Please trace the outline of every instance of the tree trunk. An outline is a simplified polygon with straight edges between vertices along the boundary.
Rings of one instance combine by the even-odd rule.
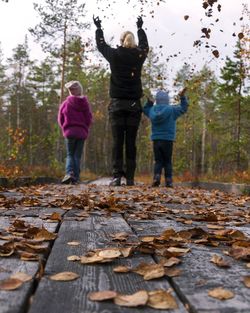
[[[202,137],[201,154],[201,174],[203,175],[205,172],[205,155],[206,141],[207,125],[206,116],[206,112],[204,108],[203,113],[203,122],[202,133]]]

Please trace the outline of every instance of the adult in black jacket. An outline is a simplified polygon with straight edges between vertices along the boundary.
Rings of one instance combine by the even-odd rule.
[[[110,93],[111,101],[109,107],[109,115],[111,123],[113,139],[112,159],[113,163],[113,178],[111,185],[116,186],[120,186],[122,176],[126,177],[127,185],[134,185],[134,175],[136,167],[136,138],[142,112],[140,98],[143,96],[141,78],[141,72],[143,64],[147,56],[148,50],[148,43],[146,34],[142,28],[143,22],[142,18],[138,17],[137,21],[138,35],[138,47],[135,43],[135,39],[133,33],[129,31],[124,32],[120,37],[121,45],[117,48],[111,48],[105,41],[100,19],[97,17],[93,20],[97,28],[96,33],[96,41],[98,49],[109,63],[111,71],[110,84]],[[124,141],[125,143],[126,169],[124,168],[123,153]]]

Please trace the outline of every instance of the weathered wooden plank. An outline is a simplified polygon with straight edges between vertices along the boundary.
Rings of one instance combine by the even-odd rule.
[[[3,280],[14,274],[18,272],[23,272],[33,277],[31,281],[24,283],[21,287],[16,290],[10,291],[0,291],[0,313],[21,313],[26,312],[29,300],[34,288],[34,278],[38,270],[39,266],[38,262],[28,262],[22,261],[18,259],[10,257],[11,258],[0,258],[0,280]]]
[[[188,302],[195,312],[200,313],[245,313],[250,312],[250,289],[246,288],[243,283],[243,276],[249,275],[249,269],[246,268],[245,263],[228,258],[232,266],[226,269],[220,268],[210,262],[212,255],[217,254],[227,258],[222,252],[220,248],[206,247],[207,246],[190,245],[191,252],[182,257],[183,262],[177,267],[182,270],[182,274],[178,277],[171,278],[171,282],[178,294],[183,300]],[[180,226],[180,224],[173,221],[153,220],[155,221],[131,221],[128,222],[139,236],[154,235],[158,235],[167,228],[172,228],[177,231],[190,228],[190,226],[184,225]],[[224,301],[217,300],[208,296],[208,291],[218,287],[223,287],[235,293],[235,298]],[[245,231],[246,227],[239,229]]]
[[[26,312],[27,310],[28,303],[33,292],[35,283],[34,277],[39,268],[39,262],[32,262],[24,261],[20,260],[18,256],[12,256],[10,257],[0,257],[0,280],[4,280],[13,274],[17,272],[23,272],[33,277],[33,279],[29,282],[24,283],[21,287],[16,290],[12,291],[0,291],[0,313],[19,313]],[[43,226],[51,232],[55,232],[58,226],[58,222],[48,223],[39,218],[27,217],[19,218],[23,220],[28,224],[39,227]],[[0,231],[3,231],[9,227],[16,218],[4,217],[0,217]],[[49,242],[45,242],[44,245],[49,247],[50,243]],[[1,244],[2,244],[6,241],[0,240]]]
[[[78,262],[71,262],[67,261],[67,256],[72,255],[82,255],[91,249],[102,248],[116,244],[111,241],[111,234],[119,232],[126,232],[131,234],[130,242],[136,239],[127,223],[120,217],[116,216],[108,218],[97,216],[93,216],[84,221],[80,222],[74,221],[64,221],[61,226],[58,238],[55,243],[45,268],[45,274],[39,285],[30,309],[29,313],[37,313],[44,312],[48,313],[61,312],[72,312],[76,313],[80,312],[97,313],[131,312],[135,313],[140,312],[157,313],[164,312],[161,310],[155,310],[148,308],[126,308],[117,306],[110,301],[101,303],[89,301],[87,298],[88,292],[108,289],[117,290],[117,291],[130,294],[139,290],[169,289],[170,286],[165,278],[159,279],[152,281],[144,281],[141,276],[133,273],[119,274],[113,272],[113,267],[119,264],[127,264],[135,266],[142,261],[147,262],[153,262],[152,258],[147,255],[138,255],[129,258],[117,260],[111,264],[83,265]],[[73,271],[80,275],[80,279],[70,282],[57,282],[49,280],[49,275],[63,271]],[[179,313],[187,312],[181,302],[177,299],[180,309],[167,311]],[[67,246],[67,242],[75,240],[81,243],[77,246]]]
[[[6,210],[3,212],[0,211],[0,216],[8,216],[13,217],[13,216],[17,218],[22,217],[44,217],[47,215],[54,213],[59,213],[62,217],[65,213],[65,210],[59,208],[45,207],[47,208],[41,207],[23,207],[19,209],[10,209]]]

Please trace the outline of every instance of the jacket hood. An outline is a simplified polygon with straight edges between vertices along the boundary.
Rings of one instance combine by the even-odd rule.
[[[77,111],[85,111],[87,109],[88,101],[87,97],[85,96],[77,96],[69,95],[66,100],[68,103],[68,105],[75,109]]]
[[[156,96],[156,102],[157,106],[159,104],[164,104],[168,105],[169,103],[169,97],[168,92],[162,90],[158,90],[160,91],[157,91]]]
[[[154,105],[150,111],[150,116],[149,116],[152,122],[156,123],[160,123],[166,119],[167,117],[171,115],[171,110],[168,105],[162,104],[158,104],[160,105]]]

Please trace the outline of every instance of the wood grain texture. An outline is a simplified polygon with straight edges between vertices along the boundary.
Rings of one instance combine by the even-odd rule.
[[[108,218],[97,216],[93,216],[82,222],[72,221],[67,221],[63,222],[59,232],[58,238],[55,242],[53,249],[49,257],[45,270],[45,275],[40,283],[31,306],[29,313],[37,313],[44,312],[48,313],[61,312],[72,312],[76,313],[84,312],[95,313],[100,312],[104,313],[125,312],[137,313],[141,312],[158,313],[165,311],[151,309],[147,307],[143,308],[130,308],[120,307],[114,304],[110,301],[97,303],[99,302],[88,301],[87,296],[89,292],[108,289],[115,290],[119,292],[131,294],[139,290],[169,289],[170,285],[165,278],[145,282],[141,276],[133,273],[119,274],[113,272],[113,267],[122,264],[135,266],[141,262],[154,262],[150,256],[146,255],[138,255],[124,259],[119,259],[109,264],[83,265],[78,262],[71,262],[67,261],[67,256],[72,255],[83,255],[91,249],[101,248],[118,245],[110,239],[112,239],[110,235],[119,232],[126,232],[132,235],[128,241],[137,240],[130,228],[122,218],[118,216]],[[70,282],[57,282],[49,280],[48,276],[63,271],[72,271],[80,275],[80,279]],[[181,302],[177,299],[180,308],[176,310],[168,310],[168,312],[182,313],[187,312]],[[75,246],[71,246],[67,245],[67,241],[79,241],[81,245]]]
[[[250,312],[250,289],[245,287],[243,283],[243,276],[249,275],[249,269],[247,269],[245,263],[228,257],[223,254],[223,248],[217,248],[198,245],[190,244],[191,252],[182,257],[182,263],[177,266],[182,272],[181,276],[171,278],[171,282],[180,297],[188,302],[195,312],[202,313],[246,313]],[[141,236],[152,235],[158,235],[164,230],[171,227],[177,231],[190,228],[190,226],[184,225],[181,228],[180,224],[173,221],[156,220],[152,221],[134,221],[130,220],[129,223],[136,233]],[[218,287],[223,287],[235,293],[235,297],[229,300],[221,301],[208,296],[208,291]],[[231,267],[226,269],[217,267],[216,265],[210,262],[211,258],[215,254],[220,255],[231,263]],[[236,229],[243,231],[247,228],[241,227]]]

